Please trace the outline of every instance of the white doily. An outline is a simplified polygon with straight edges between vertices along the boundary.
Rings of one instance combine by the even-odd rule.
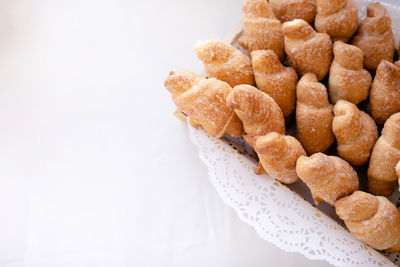
[[[391,262],[378,252],[360,242],[338,223],[313,206],[296,193],[267,175],[255,176],[254,171],[257,162],[242,152],[240,146],[230,145],[226,140],[213,138],[200,129],[189,126],[190,137],[192,142],[197,146],[200,158],[208,166],[208,173],[212,183],[225,203],[235,209],[240,219],[254,227],[258,234],[264,239],[289,252],[299,252],[311,259],[318,259],[325,260],[337,266],[373,265],[380,266],[392,266]]]
[[[212,183],[225,203],[236,211],[240,219],[252,226],[262,238],[289,252],[299,252],[311,259],[325,260],[336,266],[392,266],[399,261],[400,253],[382,254],[369,247],[356,239],[345,229],[332,208],[324,204],[317,209],[310,204],[311,198],[309,191],[303,183],[299,182],[289,188],[281,184],[267,175],[255,175],[253,171],[256,166],[256,161],[249,150],[244,149],[244,144],[239,140],[216,139],[209,136],[202,130],[189,126],[190,137],[192,142],[197,146],[200,158],[208,166],[208,173]],[[398,43],[400,30],[400,3],[396,0],[386,0],[381,2],[390,12],[392,19],[392,26]],[[373,1],[365,0],[356,0],[361,19],[366,16],[366,6]],[[399,206],[399,193],[390,199]]]

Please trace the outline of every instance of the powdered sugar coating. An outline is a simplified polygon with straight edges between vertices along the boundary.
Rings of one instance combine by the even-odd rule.
[[[400,250],[400,213],[392,203],[384,197],[374,196],[370,194],[358,191],[351,195],[340,200],[336,204],[336,210],[339,216],[344,220],[347,227],[352,234],[365,243],[378,250],[389,250],[393,252]]]
[[[329,94],[331,102],[335,104],[340,98],[351,102],[357,104],[364,100],[368,97],[369,92],[372,81],[372,76],[367,70],[363,69],[363,53],[361,49],[357,47],[338,41],[334,43],[334,59],[330,67],[329,80]]]
[[[318,152],[324,152],[331,146],[334,141],[334,136],[332,130],[333,110],[333,106],[329,103],[327,91],[325,86],[317,81],[316,75],[310,73],[303,76],[297,85],[296,121],[297,131],[297,137],[302,144],[305,150],[309,155]]]
[[[241,123],[237,118],[233,110],[226,103],[226,98],[232,89],[227,83],[218,80],[214,78],[206,79],[192,72],[183,70],[172,71],[165,81],[164,86],[171,92],[173,100],[178,108],[188,116],[190,123],[194,126],[202,126],[206,132],[213,136],[218,138],[228,134],[233,136],[240,137],[243,130]]]
[[[332,123],[332,129],[336,138],[338,145],[337,149],[340,157],[346,160],[354,166],[360,166],[366,164],[370,157],[374,145],[378,138],[378,131],[375,122],[369,115],[362,111],[358,110],[357,106],[352,103],[345,100],[339,100],[334,107],[335,116]]]
[[[282,66],[276,54],[271,50],[259,50],[251,52],[253,71],[258,89],[266,93],[274,99],[281,109],[285,118],[289,117],[293,112],[295,107],[296,92],[296,85],[298,80],[296,72],[291,68]]]
[[[368,188],[370,192],[376,195],[381,195],[388,196],[392,194],[395,189],[397,182],[397,178],[395,170],[395,166],[400,159],[400,113],[396,113],[389,118],[385,123],[382,133],[375,145],[372,152],[368,170]]]
[[[280,60],[282,60],[284,56],[283,47],[283,40],[282,25],[280,21],[276,19],[268,2],[264,0],[246,0],[243,4],[243,10],[244,14],[243,19],[243,34],[238,40],[239,44],[250,52],[256,50],[266,50],[271,49],[277,54]]]
[[[391,25],[391,19],[386,9],[379,3],[376,2],[369,5],[367,9],[367,16],[360,24],[356,35],[353,39],[352,44],[362,49],[364,56],[364,67],[370,70],[375,70],[383,59],[392,63],[395,49],[395,41]]]
[[[324,201],[333,206],[337,200],[350,194],[357,190],[359,185],[358,176],[355,170],[351,166],[350,164],[338,157],[332,156],[328,156],[322,153],[315,153],[311,157],[301,156],[297,161],[296,170],[299,177],[310,188],[314,201],[317,205]]]
[[[400,111],[400,68],[393,64],[385,60],[383,60],[379,65],[377,69],[375,77],[371,87],[370,97],[369,101],[371,114],[375,120],[378,124],[382,124],[393,114]]]
[[[332,59],[332,42],[328,34],[322,33],[316,33],[312,27],[305,21],[297,19],[283,24],[284,40],[284,46],[287,57],[286,63],[295,69],[299,75],[303,75],[307,73],[315,73],[320,81],[322,80],[328,72]]]
[[[298,178],[296,171],[296,164],[298,157],[307,155],[306,153],[298,140],[290,136],[285,136],[275,132],[271,132],[264,136],[258,137],[256,142],[255,149],[259,157],[260,162],[267,173],[272,177],[284,183],[289,184],[296,182]]]
[[[358,25],[358,10],[354,0],[316,0],[317,4],[317,14],[315,18],[315,29],[319,32],[323,32],[328,34],[334,41],[341,40],[347,42],[350,38],[356,32]]]
[[[254,80],[250,57],[235,48],[231,45],[224,42],[218,39],[212,39],[204,42],[198,41],[195,47],[197,57],[203,62],[206,73],[209,77],[213,77],[226,82],[233,87],[240,84],[247,84],[254,85]]]
[[[269,0],[270,5],[275,15],[282,23],[288,21],[295,19],[302,19],[311,24],[316,14],[316,5],[315,0]]]
[[[253,147],[257,137],[261,136],[273,131],[283,134],[285,133],[285,123],[283,114],[276,102],[268,95],[259,90],[254,87],[247,85],[241,85],[234,87],[234,88],[227,98],[227,104],[234,109],[239,118],[242,120],[246,135],[244,136],[249,145]]]

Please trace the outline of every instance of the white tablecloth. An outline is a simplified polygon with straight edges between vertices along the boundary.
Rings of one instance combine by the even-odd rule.
[[[187,128],[172,116],[174,105],[162,84],[169,71],[180,68],[201,71],[201,65],[194,55],[193,45],[196,40],[214,37],[224,38],[241,18],[241,0],[195,1],[180,0],[164,1],[92,0],[2,0],[0,4],[0,245],[0,266],[275,266],[325,266],[325,262],[310,261],[300,254],[289,254],[259,238],[253,229],[239,220],[233,210],[223,204],[208,179],[206,168],[198,158],[196,148],[190,143]]]

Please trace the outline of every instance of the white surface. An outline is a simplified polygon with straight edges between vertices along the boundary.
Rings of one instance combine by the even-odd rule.
[[[172,116],[174,106],[162,84],[170,69],[181,68],[200,70],[201,66],[195,57],[192,46],[196,40],[225,36],[241,17],[240,1],[221,0],[217,1],[141,1],[71,0],[67,1],[3,0],[0,5],[0,151],[0,266],[275,266],[328,266],[325,262],[311,261],[299,254],[289,254],[260,239],[252,228],[240,221],[232,210],[223,204],[208,179],[206,168],[199,159],[195,147],[190,143],[187,128]]]

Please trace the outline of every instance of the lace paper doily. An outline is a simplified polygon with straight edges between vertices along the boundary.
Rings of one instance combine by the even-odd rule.
[[[391,262],[378,252],[362,243],[355,238],[337,222],[323,213],[290,189],[267,175],[255,176],[254,171],[257,162],[246,154],[239,145],[231,144],[226,140],[213,138],[200,129],[189,126],[190,138],[197,148],[201,159],[208,167],[209,178],[224,202],[229,206],[235,209],[240,219],[254,227],[258,234],[264,239],[289,252],[299,252],[311,259],[318,259],[325,260],[337,266],[352,266],[361,265],[392,266]]]
[[[312,201],[307,187],[300,181],[289,187],[285,186],[265,174],[260,176],[253,173],[257,163],[250,149],[246,149],[245,141],[234,139],[216,139],[208,135],[202,130],[189,126],[190,138],[197,148],[200,157],[207,167],[210,180],[225,203],[236,211],[240,219],[254,227],[260,237],[289,252],[299,252],[311,259],[325,260],[336,266],[396,266],[392,263],[399,263],[400,253],[382,254],[359,241],[344,228],[343,223],[335,214],[333,208],[323,204],[318,209],[311,205]],[[392,18],[392,27],[398,44],[400,29],[400,3],[396,0],[380,1],[388,10]],[[356,0],[361,19],[366,16],[366,8],[369,3],[375,1],[365,0]],[[399,207],[400,203],[400,194],[397,193],[389,199]]]

